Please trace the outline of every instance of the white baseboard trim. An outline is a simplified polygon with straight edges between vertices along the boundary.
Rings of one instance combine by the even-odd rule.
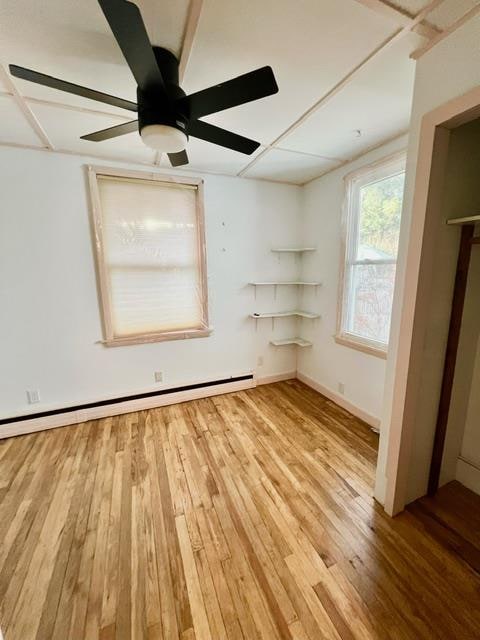
[[[230,393],[255,387],[257,382],[253,379],[227,383],[150,397],[131,400],[102,406],[76,410],[58,414],[8,423],[0,426],[0,439],[84,422],[101,418],[185,402],[192,400]]]
[[[294,379],[297,377],[296,371],[291,371],[283,373],[267,376],[260,376],[255,378],[256,385],[261,385],[270,384],[287,380]]]
[[[115,403],[94,407],[69,411],[67,407],[64,413],[12,422],[0,426],[0,439],[80,423],[87,421],[153,408],[219,395],[252,388],[258,385],[264,385],[297,378],[308,386],[325,396],[374,428],[378,428],[380,423],[379,419],[367,413],[338,394],[318,383],[310,377],[295,371],[291,371],[267,376],[256,376],[252,379],[193,389]]]
[[[480,495],[480,466],[460,456],[457,461],[456,474],[456,480],[472,491]]]
[[[380,426],[380,419],[368,413],[356,405],[347,400],[343,396],[324,386],[303,373],[297,372],[296,377],[302,382],[316,391],[325,396],[330,400],[337,404],[355,416],[359,418],[375,429],[378,430]]]

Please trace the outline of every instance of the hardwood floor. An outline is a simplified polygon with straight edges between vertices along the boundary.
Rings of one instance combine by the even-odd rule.
[[[371,498],[378,439],[367,426],[296,380],[221,396],[0,441],[0,625],[7,640],[134,640],[303,639],[455,640],[480,638],[480,577],[453,544],[447,544],[418,505],[392,521]]]
[[[463,559],[476,573],[480,575],[480,496],[467,489],[458,482],[451,482],[441,488],[434,498],[425,497],[408,506],[408,509],[440,543]]]

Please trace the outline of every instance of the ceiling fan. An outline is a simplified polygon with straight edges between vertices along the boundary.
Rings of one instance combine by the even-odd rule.
[[[101,8],[137,83],[137,103],[64,81],[38,72],[14,65],[9,65],[10,73],[16,77],[138,113],[138,119],[82,136],[84,140],[99,142],[138,130],[144,143],[155,150],[167,153],[172,166],[180,166],[189,163],[185,149],[189,135],[197,138],[249,155],[259,146],[258,142],[210,124],[198,118],[268,96],[279,91],[271,67],[266,66],[187,96],[179,86],[178,61],[174,54],[164,48],[151,45],[138,6],[128,0],[98,0]]]

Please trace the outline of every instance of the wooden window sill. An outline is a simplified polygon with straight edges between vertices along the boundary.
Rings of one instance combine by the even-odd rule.
[[[337,335],[333,337],[337,344],[355,349],[364,353],[384,359],[386,359],[388,353],[386,349],[379,348],[364,342],[358,341],[348,336],[341,335]]]
[[[123,346],[158,342],[174,340],[185,340],[195,338],[207,337],[211,335],[213,330],[209,328],[202,328],[200,329],[194,329],[141,335],[125,337],[111,338],[102,341],[102,345],[109,347]]]

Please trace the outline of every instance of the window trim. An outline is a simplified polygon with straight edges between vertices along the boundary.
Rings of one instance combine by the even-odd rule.
[[[97,290],[103,330],[103,340],[99,341],[107,347],[159,342],[161,341],[207,337],[213,332],[209,326],[206,248],[204,209],[204,180],[199,178],[169,175],[151,172],[134,171],[101,166],[87,165],[87,171],[91,200],[91,217],[93,236],[93,249],[95,256]],[[198,243],[197,247],[199,256],[202,318],[200,326],[190,329],[154,332],[137,334],[123,337],[115,336],[111,320],[110,286],[106,271],[103,238],[101,204],[97,180],[99,176],[171,183],[193,186],[197,189],[196,202],[196,216],[198,227]]]
[[[356,181],[367,179],[370,175],[373,179],[382,168],[396,165],[402,162],[406,164],[406,149],[401,150],[349,173],[344,176],[344,200],[342,210],[341,239],[339,283],[337,307],[336,332],[333,339],[337,343],[383,359],[387,358],[389,345],[377,341],[352,334],[343,330],[343,319],[346,308],[348,291],[347,282],[347,261],[350,249],[348,242],[349,232],[352,228],[352,218],[354,214],[354,209],[352,201],[352,194]],[[375,260],[365,260],[364,264],[376,264]],[[355,223],[358,227],[358,216]]]

